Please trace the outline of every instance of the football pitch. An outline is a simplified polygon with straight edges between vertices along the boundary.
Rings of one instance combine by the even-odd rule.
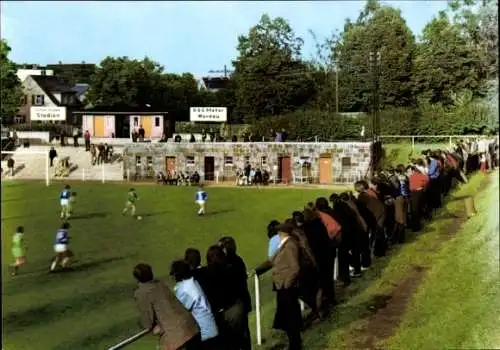
[[[70,231],[70,246],[75,254],[73,271],[50,274],[48,270],[53,253],[55,234],[61,223],[59,216],[59,194],[64,183],[55,183],[47,188],[40,182],[2,182],[2,276],[4,350],[49,350],[105,349],[140,330],[133,298],[135,282],[131,274],[133,266],[141,261],[152,264],[156,276],[173,285],[168,276],[171,260],[182,257],[186,248],[195,247],[201,251],[203,259],[207,248],[224,235],[231,235],[236,239],[239,253],[250,268],[266,259],[267,245],[266,226],[271,219],[282,220],[318,196],[328,196],[333,191],[318,189],[278,189],[208,188],[207,214],[203,218],[196,215],[197,208],[194,202],[196,187],[136,186],[138,195],[137,214],[144,218],[140,221],[121,215],[130,184],[74,183],[72,188],[77,194]],[[12,263],[11,248],[12,235],[19,224],[25,226],[26,264],[17,276],[10,276],[7,265]],[[270,328],[274,298],[269,282],[269,277],[264,276],[261,286],[263,309],[271,310],[262,325],[264,331]],[[129,347],[133,349],[154,349],[156,345],[155,337],[148,337]]]

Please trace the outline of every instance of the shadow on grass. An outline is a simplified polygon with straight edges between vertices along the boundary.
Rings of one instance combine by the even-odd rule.
[[[83,315],[87,311],[106,307],[107,305],[115,303],[119,300],[130,298],[132,301],[135,284],[131,282],[129,283],[120,283],[106,286],[90,293],[72,295],[66,298],[59,299],[54,301],[20,311],[14,311],[3,315],[3,320],[4,332],[9,333],[22,332],[27,328],[39,325],[45,325],[62,318],[65,313],[75,313],[82,312]],[[74,349],[70,346],[68,349]]]
[[[67,270],[62,270],[59,272],[49,273],[49,269],[51,261],[47,260],[46,265],[38,264],[38,266],[42,265],[42,267],[26,272],[22,270],[18,276],[13,277],[14,280],[3,286],[3,295],[12,295],[17,293],[21,290],[28,290],[36,288],[38,286],[49,283],[56,283],[60,281],[67,284],[68,279],[74,279],[76,284],[81,275],[82,272],[90,272],[103,266],[103,265],[126,259],[127,257],[111,257],[82,263],[75,260],[71,268]]]
[[[223,210],[211,211],[210,211],[204,214],[203,216],[206,217],[216,216],[216,215],[228,213],[234,212],[234,209],[221,209]]]
[[[74,220],[92,219],[95,218],[102,218],[106,217],[111,213],[107,212],[90,212],[92,213],[81,214],[73,216],[69,219]]]
[[[169,211],[165,210],[164,211],[160,211],[156,212],[148,213],[141,214],[142,217],[148,217],[159,216],[163,214],[169,213]]]
[[[126,319],[113,324],[114,325],[98,332],[91,333],[86,336],[72,339],[71,341],[64,342],[52,348],[54,350],[66,350],[70,349],[75,350],[80,350],[95,349],[97,345],[106,342],[110,342],[105,346],[110,347],[139,332],[140,330],[137,326],[137,319]]]

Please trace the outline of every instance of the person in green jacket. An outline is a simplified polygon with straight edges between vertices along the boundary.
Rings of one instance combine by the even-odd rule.
[[[12,265],[11,274],[13,276],[17,275],[19,267],[23,265],[25,262],[24,239],[24,227],[20,226],[16,229],[16,233],[13,235],[12,244],[12,253],[14,260],[14,264]]]

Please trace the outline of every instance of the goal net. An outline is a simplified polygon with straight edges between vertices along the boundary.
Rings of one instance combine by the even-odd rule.
[[[1,151],[1,175],[2,181],[13,180],[45,180],[46,186],[50,185],[51,174],[50,169],[50,162],[48,154],[48,151],[22,150],[15,151]]]

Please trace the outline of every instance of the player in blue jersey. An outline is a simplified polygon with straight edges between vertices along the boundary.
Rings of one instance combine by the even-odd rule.
[[[69,185],[65,185],[63,190],[60,194],[61,215],[60,213],[60,215],[61,219],[65,220],[69,219],[70,215],[71,208],[70,203],[71,205],[71,194],[70,187]]]
[[[203,186],[204,185],[200,185],[198,188],[198,189],[195,196],[195,201],[198,205],[199,206],[198,215],[204,215],[205,211],[205,204],[208,198],[208,196],[206,192],[204,191]]]
[[[54,272],[58,266],[61,266],[63,269],[67,267],[71,258],[73,255],[72,251],[69,248],[69,239],[70,239],[68,230],[70,226],[68,222],[64,222],[61,227],[56,233],[54,248],[55,256],[52,261],[50,268],[50,272]]]

